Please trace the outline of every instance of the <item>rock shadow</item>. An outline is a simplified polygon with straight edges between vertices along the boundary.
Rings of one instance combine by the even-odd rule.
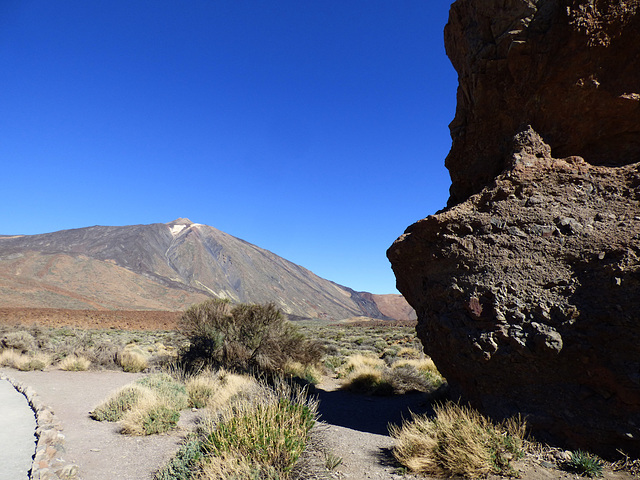
[[[370,396],[341,390],[329,391],[316,388],[310,393],[319,399],[319,408],[320,420],[326,423],[352,429],[363,432],[381,435],[388,435],[388,427],[390,423],[400,425],[404,419],[409,419],[412,413],[425,413],[430,415],[434,413],[432,408],[433,396],[421,392],[389,396]]]

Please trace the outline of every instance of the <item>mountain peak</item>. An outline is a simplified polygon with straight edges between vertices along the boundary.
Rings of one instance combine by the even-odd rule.
[[[166,225],[171,226],[181,225],[190,226],[194,224],[192,221],[187,218],[182,218],[182,217],[170,222],[166,223]]]

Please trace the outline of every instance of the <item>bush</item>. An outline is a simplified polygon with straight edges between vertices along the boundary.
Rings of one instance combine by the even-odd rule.
[[[156,424],[171,423],[172,413],[166,409],[177,412],[188,407],[189,402],[185,387],[166,374],[156,374],[142,378],[131,384],[123,387],[93,410],[89,416],[99,421],[109,421],[113,422],[127,419],[130,426],[126,427],[127,433],[138,434],[150,434],[143,432],[153,431]]]
[[[180,412],[173,406],[166,403],[156,395],[147,397],[144,401],[139,403],[126,413],[122,419],[122,433],[133,435],[149,435],[166,432],[174,428],[179,420],[180,416]]]
[[[124,351],[120,352],[117,357],[117,363],[122,367],[123,371],[131,373],[138,373],[143,371],[148,368],[147,357],[139,351],[132,349],[125,349]]]
[[[189,401],[185,386],[179,382],[173,379],[170,375],[163,373],[150,375],[137,380],[136,384],[147,388],[155,393],[167,404],[178,410],[186,409],[189,405]]]
[[[563,465],[563,468],[567,470],[578,474],[582,476],[594,477],[598,477],[602,476],[603,464],[602,460],[596,456],[579,450],[578,451],[572,452],[570,460]]]
[[[392,383],[386,372],[374,367],[368,366],[363,366],[351,372],[343,384],[343,388],[358,393],[363,393],[373,395],[390,395],[394,393],[394,388]]]
[[[452,403],[448,403],[435,408],[436,416],[432,420],[425,415],[412,415],[411,421],[405,421],[401,427],[390,426],[390,433],[397,441],[392,453],[400,463],[415,473],[439,476],[460,476],[472,478],[484,477],[491,473],[506,475],[514,473],[509,461],[519,458],[523,455],[525,424],[519,419],[511,419],[497,426],[474,410]]]
[[[203,469],[205,479],[232,478],[236,475],[240,478],[274,478],[286,478],[291,471],[306,447],[310,430],[315,423],[317,415],[317,403],[308,399],[305,390],[292,390],[283,385],[278,385],[275,391],[264,385],[260,395],[234,402],[222,413],[216,422],[210,422],[210,428],[203,440],[203,449],[209,458]]]
[[[187,394],[189,398],[189,403],[191,407],[198,408],[204,408],[216,391],[217,384],[216,380],[211,372],[207,371],[208,372],[192,377],[187,380],[185,385]]]
[[[195,477],[195,473],[199,467],[199,463],[203,455],[200,441],[196,439],[191,439],[182,445],[176,454],[166,465],[162,467],[154,477],[154,480],[190,480]]]
[[[116,422],[122,419],[126,413],[135,407],[143,397],[150,394],[149,390],[138,385],[132,384],[123,387],[93,410],[90,414],[91,418],[100,421]]]
[[[0,345],[2,348],[15,350],[21,353],[26,353],[35,350],[35,339],[31,334],[25,331],[19,330],[17,331],[12,331],[5,334],[0,341]]]
[[[268,373],[281,372],[288,361],[296,361],[305,364],[314,364],[319,362],[322,352],[320,345],[305,338],[292,323],[286,321],[281,312],[272,304],[261,305],[247,304],[231,305],[227,300],[210,300],[186,309],[180,321],[180,329],[189,341],[189,346],[181,352],[180,359],[188,372],[210,367],[220,367],[240,371],[257,370]]]
[[[58,368],[65,371],[87,371],[91,364],[89,360],[81,356],[71,355],[66,357],[58,363]]]

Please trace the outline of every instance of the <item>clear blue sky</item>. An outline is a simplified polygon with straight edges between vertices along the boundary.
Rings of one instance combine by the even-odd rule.
[[[0,158],[2,169],[0,196],[0,234],[32,234],[96,225],[124,225],[168,222],[180,217],[207,224],[273,252],[339,284],[374,293],[395,293],[395,280],[384,252],[407,226],[445,206],[450,180],[443,161],[451,146],[448,126],[455,112],[456,75],[444,52],[443,33],[450,3],[445,0],[171,0],[0,0]]]

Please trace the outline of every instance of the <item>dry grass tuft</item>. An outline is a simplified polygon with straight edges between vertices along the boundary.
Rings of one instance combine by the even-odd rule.
[[[257,394],[261,391],[261,386],[252,376],[230,373],[221,369],[217,374],[217,386],[215,392],[209,399],[207,403],[207,408],[214,412],[228,405],[233,400],[239,398],[249,398]]]
[[[146,395],[137,402],[136,405],[125,413],[121,421],[122,433],[136,436],[149,435],[166,432],[176,427],[180,414],[178,409],[154,392],[150,395]]]
[[[0,366],[18,368],[14,366],[21,362],[25,355],[13,349],[5,349],[0,352]]]
[[[123,371],[133,373],[138,373],[143,371],[148,368],[148,363],[147,358],[142,351],[137,348],[127,346],[123,351],[118,354],[117,363],[122,367]]]
[[[48,355],[38,352],[32,355],[24,354],[19,351],[11,349],[5,349],[0,354],[0,366],[4,366],[14,368],[23,371],[43,370],[51,364],[51,359]]]
[[[215,374],[210,371],[206,371],[202,373],[187,379],[185,383],[186,391],[189,398],[189,405],[195,408],[204,408],[207,404],[209,400],[214,394],[218,386],[218,382],[216,381]]]
[[[75,355],[71,355],[66,357],[62,360],[57,365],[60,370],[69,371],[84,371],[88,370],[91,364],[90,360],[82,356]]]
[[[363,365],[351,372],[344,382],[342,388],[359,393],[382,395],[391,395],[394,391],[394,387],[385,371],[375,367]]]
[[[340,369],[339,374],[342,376],[348,376],[353,372],[359,370],[363,370],[363,371],[371,369],[383,370],[386,365],[384,361],[378,358],[371,356],[359,354],[355,354],[348,357]]]
[[[395,458],[412,472],[438,476],[461,476],[469,478],[480,478],[492,473],[507,475],[514,473],[509,461],[519,458],[523,453],[525,430],[525,423],[519,419],[512,419],[497,426],[474,410],[452,403],[436,407],[436,417],[431,419],[423,415],[413,415],[411,421],[405,421],[401,427],[390,426],[390,433],[396,440],[394,451]]]
[[[89,415],[94,419],[100,421],[104,421],[115,422],[120,420],[124,417],[126,413],[132,409],[146,397],[154,395],[149,389],[136,384],[131,384],[123,387],[110,396],[110,397],[95,408]]]
[[[285,479],[289,477],[296,463],[306,448],[311,428],[315,423],[317,415],[317,402],[309,399],[305,390],[292,388],[284,384],[278,384],[274,389],[262,384],[250,397],[240,397],[229,403],[215,418],[211,418],[206,427],[203,443],[203,450],[207,452],[208,460],[204,465],[202,478],[206,480],[228,478],[248,479],[253,478],[276,478]]]
[[[312,384],[316,384],[319,383],[322,377],[322,373],[317,366],[310,364],[304,364],[300,362],[292,361],[288,361],[284,366],[284,374],[293,377],[300,379]]]

